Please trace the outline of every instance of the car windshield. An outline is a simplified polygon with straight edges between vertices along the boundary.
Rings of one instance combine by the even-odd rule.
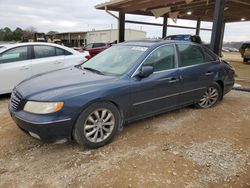
[[[147,49],[146,47],[132,46],[114,46],[106,50],[89,60],[85,63],[81,65],[81,68],[98,73],[98,72],[105,75],[117,75],[117,76],[125,74],[134,64],[138,59]]]

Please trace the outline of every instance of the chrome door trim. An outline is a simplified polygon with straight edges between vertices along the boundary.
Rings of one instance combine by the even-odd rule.
[[[172,97],[174,96],[183,94],[199,90],[206,89],[206,87],[201,87],[199,88],[198,88],[182,92],[179,92],[174,94],[168,95],[161,97],[159,97],[143,101],[136,103],[133,104],[133,106],[135,106],[151,102],[167,98]]]

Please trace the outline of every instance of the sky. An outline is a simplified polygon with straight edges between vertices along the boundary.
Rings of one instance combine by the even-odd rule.
[[[55,1],[51,0],[0,0],[0,28],[7,27],[14,29],[17,27],[24,29],[31,27],[35,27],[40,32],[56,31],[60,32],[77,31],[83,31],[103,29],[117,28],[117,20],[104,11],[95,9],[94,5],[102,3],[108,0],[59,0]],[[237,23],[226,23],[224,42],[239,41],[250,41],[250,22],[241,22]],[[143,30],[147,32],[147,37],[153,38],[154,37],[161,37],[162,28],[158,26],[150,26],[130,24],[126,24],[126,28],[129,28]],[[162,18],[156,19],[154,17],[144,16],[127,15],[126,19],[150,22],[162,23]],[[171,28],[168,28],[168,35],[175,34],[195,34],[195,30]],[[196,21],[181,20],[179,19],[176,25],[191,26],[196,27]],[[203,41],[209,42],[211,37],[211,31],[201,31],[200,35]],[[202,22],[200,27],[207,28],[212,28],[212,24],[208,22]],[[169,24],[174,24],[170,19]]]

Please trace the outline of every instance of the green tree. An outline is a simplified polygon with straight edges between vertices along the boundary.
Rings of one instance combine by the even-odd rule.
[[[17,27],[13,33],[13,40],[17,41],[21,40],[21,38],[23,35],[23,30],[22,29],[18,27],[18,29]]]
[[[6,27],[2,30],[4,31],[4,35],[3,40],[6,41],[11,41],[13,37],[13,34],[10,28]]]
[[[5,35],[4,29],[0,29],[0,41],[4,41],[4,33]]]

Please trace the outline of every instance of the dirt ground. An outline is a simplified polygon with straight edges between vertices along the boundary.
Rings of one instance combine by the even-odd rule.
[[[236,70],[237,77],[236,78],[236,83],[240,84],[243,88],[249,88],[250,90],[250,62],[246,63],[243,63],[243,60],[240,54],[241,53],[233,52],[223,52],[224,54],[224,59],[228,60],[233,66]]]
[[[67,187],[91,188],[96,187],[165,187],[184,187],[188,188],[211,187],[231,187],[235,188],[250,187],[250,94],[246,92],[232,91],[216,107],[205,110],[197,110],[190,107],[157,116],[126,125],[123,132],[119,134],[111,144],[95,150],[87,150],[74,143],[68,143],[59,145],[53,144],[45,144],[26,135],[19,130],[9,116],[7,108],[8,97],[0,97],[0,187],[44,187],[48,188]]]

